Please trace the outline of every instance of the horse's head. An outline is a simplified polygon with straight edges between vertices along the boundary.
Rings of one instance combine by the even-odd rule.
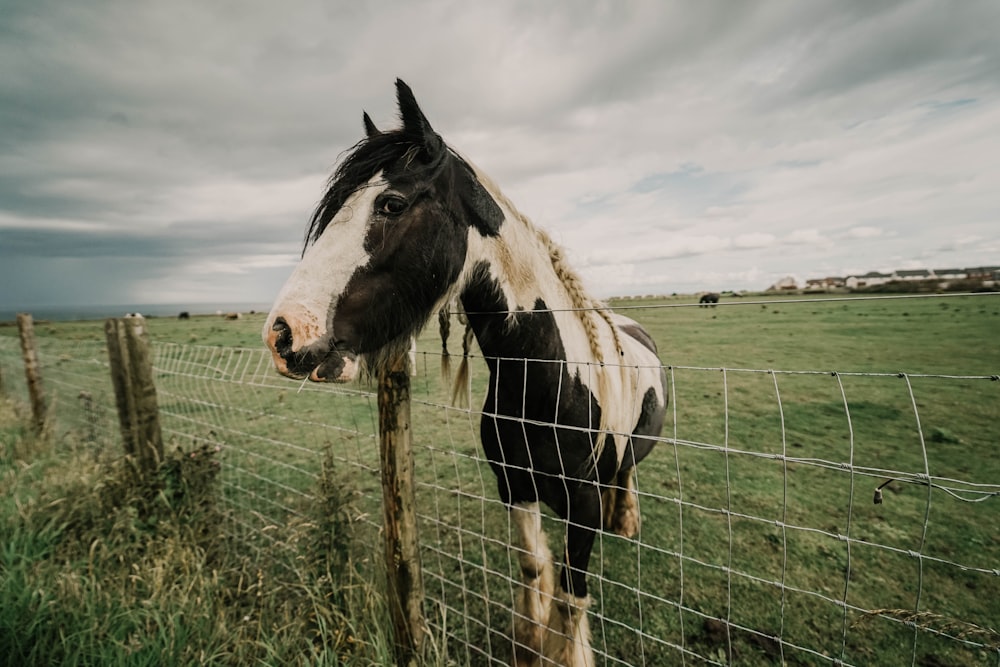
[[[397,79],[397,95],[403,126],[399,129],[380,133],[366,113],[363,118],[367,135],[339,165],[310,223],[303,258],[279,294],[264,326],[263,337],[281,374],[320,381],[349,381],[356,376],[360,356],[378,359],[381,352],[398,352],[452,293],[465,267],[470,234],[496,236],[504,217],[501,209],[479,182],[469,165],[449,149],[428,123],[408,86]]]

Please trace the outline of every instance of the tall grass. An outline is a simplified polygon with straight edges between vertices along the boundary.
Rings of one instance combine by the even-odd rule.
[[[316,504],[302,509],[304,517],[273,529],[268,549],[248,555],[234,536],[219,529],[226,521],[218,497],[218,463],[211,448],[169,452],[155,477],[137,485],[127,460],[95,460],[91,451],[34,438],[12,402],[0,400],[0,531],[4,536],[0,558],[0,654],[10,665],[116,665],[267,664],[350,665],[389,664],[392,650],[380,590],[358,572],[358,554],[351,552],[350,484],[328,464],[315,490]]]

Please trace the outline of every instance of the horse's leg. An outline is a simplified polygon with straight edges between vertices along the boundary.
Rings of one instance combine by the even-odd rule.
[[[538,663],[542,642],[553,594],[554,578],[551,553],[541,523],[541,517],[538,502],[515,504],[511,506],[511,516],[516,532],[515,536],[518,559],[522,575],[522,583],[515,601],[513,628],[514,650],[514,666],[519,667],[532,667]]]
[[[560,589],[556,594],[550,612],[548,633],[545,638],[544,647],[543,666],[548,667],[594,667],[595,663],[591,645],[589,622],[587,614],[591,601],[590,596],[578,597]]]
[[[619,489],[617,483],[613,483],[603,487],[601,496],[602,508],[602,526],[604,530],[613,530],[613,525],[616,507],[618,502]]]
[[[624,537],[631,538],[637,534],[640,526],[640,516],[635,485],[635,470],[633,466],[628,468],[620,470],[617,476],[616,487],[613,494],[613,507],[605,507],[605,527]]]
[[[601,495],[596,486],[583,485],[576,490],[569,504],[566,546],[560,580],[560,589],[556,594],[550,610],[548,628],[543,647],[544,665],[557,665],[561,667],[593,667],[594,659],[590,642],[590,631],[587,613],[591,600],[587,593],[586,577],[596,532],[600,527],[602,518],[601,505]]]
[[[608,486],[603,498],[604,504],[604,528],[628,538],[634,537],[638,533],[640,526],[640,515],[636,488],[635,466],[649,454],[655,444],[654,436],[659,435],[663,427],[664,415],[663,407],[659,405],[654,390],[648,390],[643,400],[642,417],[627,446],[614,484]],[[661,376],[663,382],[666,378]]]

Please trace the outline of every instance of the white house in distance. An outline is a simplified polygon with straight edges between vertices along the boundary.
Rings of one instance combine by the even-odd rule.
[[[846,287],[845,278],[837,276],[828,276],[823,278],[807,279],[805,290],[815,290],[824,291],[828,289],[834,289]]]
[[[891,272],[870,271],[864,274],[849,275],[845,278],[832,276],[806,279],[803,289],[807,292],[821,292],[846,288],[850,290],[869,288],[887,284],[891,282],[902,283],[925,283],[920,285],[914,285],[909,289],[925,290],[933,288],[938,290],[992,288],[1000,287],[1000,266],[980,266],[978,267],[931,269],[898,269]],[[766,291],[790,291],[799,289],[797,278],[788,275],[769,287]]]
[[[887,273],[876,271],[871,271],[862,275],[849,275],[841,285],[849,289],[868,288],[892,282],[938,281],[940,288],[947,288],[949,281],[977,281],[986,286],[996,285],[1000,280],[1000,267],[994,266],[984,266],[963,269],[955,268],[933,269],[900,269]],[[807,281],[807,288],[820,289],[831,286],[828,279],[812,279]]]
[[[768,288],[767,291],[787,291],[796,290],[799,288],[797,279],[793,276],[789,275],[779,280]]]
[[[915,270],[897,270],[892,273],[891,279],[897,281],[919,281],[936,279],[934,272],[926,269],[917,269]]]
[[[845,281],[846,288],[855,289],[861,287],[870,287],[884,284],[893,280],[893,274],[889,273],[884,273],[876,271],[871,271],[863,275],[858,276],[852,275],[847,277]]]

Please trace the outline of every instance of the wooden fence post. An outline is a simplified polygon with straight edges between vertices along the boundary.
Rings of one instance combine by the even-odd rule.
[[[42,433],[45,426],[47,412],[39,369],[37,350],[33,326],[33,319],[31,315],[26,313],[19,313],[16,317],[19,333],[28,392],[30,401],[32,407],[33,423],[36,433]]]
[[[388,598],[394,629],[397,663],[401,666],[417,664],[426,627],[423,615],[423,601],[424,593],[417,535],[410,412],[410,377],[404,354],[393,361],[379,374],[377,398],[379,415],[381,473],[383,495],[385,552],[388,580]]]
[[[155,386],[153,380],[151,357],[145,321],[141,318],[107,319],[105,329],[108,347],[111,377],[115,392],[121,430],[125,451],[135,462],[139,474],[145,477],[155,473],[163,456],[163,445]]]

